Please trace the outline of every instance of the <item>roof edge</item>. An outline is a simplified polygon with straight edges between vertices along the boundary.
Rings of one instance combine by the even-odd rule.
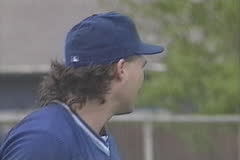
[[[0,74],[42,74],[47,73],[50,69],[50,65],[46,64],[43,64],[39,65],[7,65],[1,66],[0,64]],[[163,72],[167,71],[167,67],[163,64],[155,63],[150,63],[146,66],[146,70],[149,71]]]
[[[7,65],[1,66],[0,64],[0,74],[24,74],[41,73],[45,73],[49,71],[50,67],[50,66],[46,64],[43,64],[39,65]]]

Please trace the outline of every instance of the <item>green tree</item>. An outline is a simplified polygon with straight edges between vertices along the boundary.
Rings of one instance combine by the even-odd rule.
[[[237,0],[214,0],[210,1],[202,0],[151,0],[144,2],[128,0],[123,0],[120,7],[128,8],[125,12],[137,19],[141,26],[146,26],[153,25],[154,30],[149,31],[148,28],[143,28],[146,33],[154,31],[158,41],[163,40],[168,42],[166,55],[163,60],[167,67],[167,72],[160,73],[154,72],[146,72],[147,79],[144,84],[143,91],[139,98],[138,103],[139,106],[157,106],[164,107],[174,112],[189,112],[213,114],[236,113],[240,113],[240,65],[239,61],[240,43],[240,2]],[[146,22],[152,22],[145,25]]]

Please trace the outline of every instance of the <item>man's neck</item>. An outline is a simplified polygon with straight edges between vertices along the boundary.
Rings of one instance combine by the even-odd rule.
[[[113,115],[113,113],[112,112],[108,110],[108,106],[104,105],[98,105],[93,103],[89,103],[80,109],[77,109],[81,107],[75,107],[75,113],[84,120],[97,135],[100,135],[102,131],[103,130],[106,123],[110,120]]]

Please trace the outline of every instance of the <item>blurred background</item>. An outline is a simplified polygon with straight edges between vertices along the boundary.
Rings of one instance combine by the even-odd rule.
[[[62,59],[64,42],[67,31],[74,25],[86,17],[98,12],[116,11],[126,14],[133,18],[142,39],[147,42],[165,45],[167,49],[163,55],[151,56],[146,69],[144,85],[138,99],[136,112],[130,115],[113,118],[109,126],[118,143],[123,160],[240,160],[240,37],[240,0],[234,0],[71,0],[67,1],[61,0],[0,0],[0,143],[10,128],[27,114],[38,107],[38,85],[45,73],[47,73],[51,59]]]

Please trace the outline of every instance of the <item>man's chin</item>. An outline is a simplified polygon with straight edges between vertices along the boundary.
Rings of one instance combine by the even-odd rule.
[[[132,110],[127,110],[129,111],[124,111],[113,114],[116,116],[119,115],[123,115],[132,113],[134,111]]]

